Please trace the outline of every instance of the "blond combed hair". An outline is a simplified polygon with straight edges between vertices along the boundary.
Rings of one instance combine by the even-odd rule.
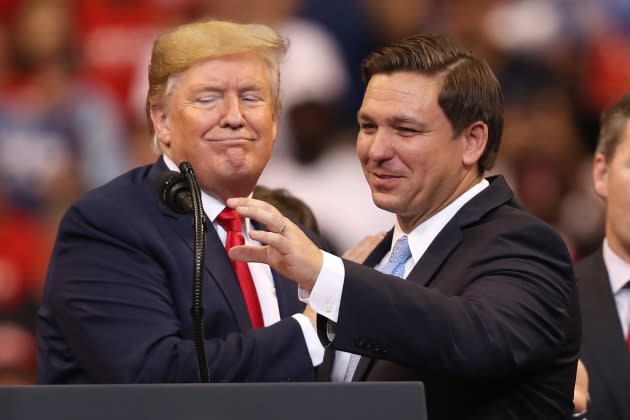
[[[151,106],[162,103],[169,90],[175,77],[196,63],[215,58],[247,53],[259,54],[265,61],[269,69],[271,92],[276,116],[280,109],[280,80],[279,65],[288,48],[288,41],[268,26],[260,24],[241,24],[227,21],[205,20],[181,25],[158,37],[154,43],[148,71],[149,85],[146,102],[146,110],[148,122],[155,146],[155,137],[150,116]]]

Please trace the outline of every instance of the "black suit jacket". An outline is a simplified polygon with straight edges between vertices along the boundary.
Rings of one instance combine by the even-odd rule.
[[[50,264],[39,317],[38,383],[198,382],[198,377],[190,314],[193,253],[192,215],[175,213],[159,200],[156,185],[159,177],[168,168],[160,159],[157,164],[138,168],[85,195],[69,209],[62,220]],[[297,300],[297,285],[274,272],[276,292],[282,320],[266,328],[252,329],[242,294],[228,257],[215,230],[211,228],[208,233],[203,289],[205,346],[211,382],[313,380],[313,368],[300,326],[290,315],[301,312],[304,305]]]
[[[580,261],[575,268],[583,320],[582,329],[581,357],[589,374],[589,392],[591,400],[588,416],[588,420],[630,420],[630,361],[623,333],[601,248],[594,253]]]
[[[564,419],[570,417],[579,344],[579,317],[573,272],[566,246],[557,233],[548,226],[519,209],[508,186],[502,178],[493,178],[488,187],[463,206],[439,234],[405,280],[384,274],[365,266],[345,261],[345,280],[334,340],[329,343],[324,333],[325,318],[318,317],[318,331],[323,342],[331,348],[364,355],[355,374],[354,380],[379,381],[419,380],[425,383],[428,419]],[[391,246],[391,232],[366,261],[370,267],[379,262]],[[331,352],[325,362],[330,366]]]

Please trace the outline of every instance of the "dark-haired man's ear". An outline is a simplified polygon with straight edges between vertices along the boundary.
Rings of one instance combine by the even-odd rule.
[[[476,166],[484,151],[488,140],[488,127],[484,122],[479,121],[472,124],[463,131],[462,136],[463,146],[464,148],[462,156],[462,163],[468,167]]]

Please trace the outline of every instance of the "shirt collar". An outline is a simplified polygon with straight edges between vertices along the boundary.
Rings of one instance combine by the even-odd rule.
[[[464,205],[483,190],[489,186],[489,182],[485,179],[484,179],[470,188],[447,206],[415,228],[412,232],[408,234],[408,239],[413,261],[414,263],[420,260],[422,256],[439,233],[444,227]],[[395,243],[404,233],[396,220],[394,230],[392,244],[392,250]]]
[[[613,294],[617,294],[626,284],[630,279],[630,264],[618,256],[610,247],[606,239],[604,239],[603,248],[603,257],[608,273],[610,283]]]

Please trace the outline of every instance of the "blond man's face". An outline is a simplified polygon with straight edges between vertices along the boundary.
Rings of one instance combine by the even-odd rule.
[[[222,200],[237,196],[246,196],[251,192],[270,157],[277,132],[277,118],[268,67],[263,58],[255,54],[241,54],[211,59],[197,63],[179,75],[163,105],[152,107],[151,116],[160,147],[178,165],[183,161],[188,161],[192,164],[202,190]]]

